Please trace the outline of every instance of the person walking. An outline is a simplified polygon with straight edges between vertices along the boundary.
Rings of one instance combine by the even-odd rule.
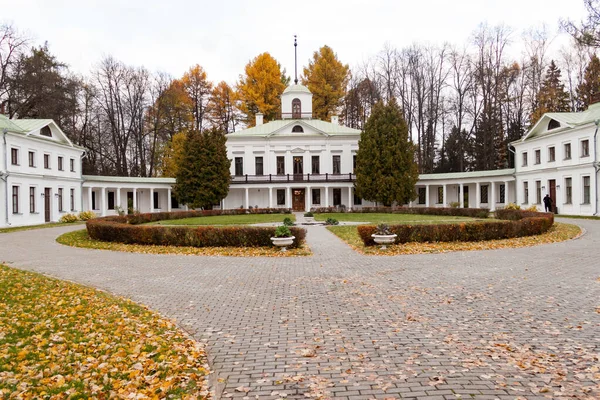
[[[548,212],[552,212],[552,200],[548,193],[546,195],[543,200],[545,207],[545,211]]]

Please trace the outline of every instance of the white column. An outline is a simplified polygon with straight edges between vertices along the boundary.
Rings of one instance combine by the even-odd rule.
[[[329,207],[329,192],[328,187],[326,187],[324,188],[325,194],[325,207]]]
[[[349,187],[348,190],[348,203],[347,208],[350,209],[352,208],[352,187]]]
[[[495,209],[496,202],[495,187],[495,182],[491,182],[491,192],[490,207],[490,211],[494,211]]]
[[[106,189],[104,186],[101,190],[101,199],[100,206],[101,216],[106,216],[106,212],[107,208],[106,203]]]
[[[93,211],[92,194],[92,187],[88,187],[88,210]]]
[[[167,191],[167,211],[170,212],[172,211],[171,202],[171,188],[168,188]],[[222,206],[221,208],[223,208]]]
[[[479,182],[477,182],[476,185],[476,208],[481,208],[481,186]],[[488,202],[489,200],[489,194],[488,196]]]
[[[150,205],[150,212],[153,213],[155,209],[153,200],[154,198],[154,189],[152,188],[151,187],[149,191]]]
[[[311,194],[312,186],[311,188],[310,186],[305,189],[305,211],[310,211],[312,198]]]
[[[273,208],[273,188],[271,187],[269,187],[269,203],[268,201],[269,208]]]
[[[429,188],[430,185],[426,184],[428,185],[425,185],[426,192],[425,197],[425,207],[429,207],[430,205],[430,201],[429,197],[430,193]]]
[[[245,195],[244,200],[244,208],[247,209],[249,208],[249,189],[247,188],[245,188],[244,195]]]
[[[509,182],[507,181],[504,182],[505,192],[505,198],[504,205],[510,203],[509,192]],[[516,204],[516,201],[515,202]]]
[[[447,184],[444,184],[443,187],[443,205],[444,207],[448,207],[447,194]]]
[[[287,208],[292,208],[292,194],[291,187],[287,187],[286,190],[286,204]]]
[[[137,190],[135,187],[133,190],[133,203],[132,207],[134,211],[138,210],[137,203]]]
[[[118,207],[122,208],[121,201],[121,188],[117,188],[116,191],[116,203]]]

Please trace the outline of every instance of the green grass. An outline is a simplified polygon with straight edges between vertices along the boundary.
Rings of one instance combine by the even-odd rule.
[[[587,216],[573,215],[569,215],[557,214],[556,213],[555,218],[564,218],[579,219],[596,220],[600,220],[600,216]]]
[[[418,215],[408,214],[374,213],[324,213],[320,214],[315,214],[315,220],[320,221],[324,221],[328,218],[334,218],[339,221],[356,222],[363,222],[373,224],[385,223],[402,224],[423,224],[446,223],[473,221],[477,219],[467,217],[453,216]]]
[[[36,229],[51,228],[61,226],[68,226],[72,225],[83,224],[83,222],[79,221],[72,223],[58,223],[60,222],[42,224],[38,225],[24,226],[4,228],[0,228],[0,233],[8,233],[12,232],[32,230]]]
[[[295,216],[292,214],[245,214],[243,215],[230,215],[212,216],[188,218],[175,220],[165,220],[152,223],[159,225],[187,225],[191,226],[208,225],[245,225],[261,223],[282,223],[285,218],[289,218],[295,221]]]

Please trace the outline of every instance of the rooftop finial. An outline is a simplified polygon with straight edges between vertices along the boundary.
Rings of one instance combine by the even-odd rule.
[[[294,39],[295,57],[295,76],[294,83],[297,84],[298,84],[297,71],[297,37],[298,36],[294,35]]]

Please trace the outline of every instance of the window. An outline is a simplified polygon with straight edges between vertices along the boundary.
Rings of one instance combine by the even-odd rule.
[[[523,202],[524,204],[528,204],[529,198],[528,186],[528,182],[523,182],[523,189],[524,197]]]
[[[553,119],[551,119],[548,124],[548,125],[547,129],[550,130],[557,128],[561,126],[559,122]]]
[[[153,209],[160,209],[159,197],[159,193],[155,191],[153,193]]]
[[[92,210],[97,210],[96,203],[96,192],[94,191],[92,191]]]
[[[565,189],[566,187],[565,194],[565,204],[572,204],[572,178],[570,177],[566,178],[565,179]]]
[[[12,186],[12,210],[13,214],[18,214],[19,212],[19,186]]]
[[[571,159],[571,143],[565,143],[564,146],[564,159],[567,160]]]
[[[63,190],[64,189],[60,188],[58,190],[58,210],[59,212],[63,212]]]
[[[242,176],[243,174],[243,157],[235,157],[235,175],[238,176]]]
[[[506,203],[506,188],[504,184],[500,184],[499,188],[500,190],[500,203]]]
[[[581,141],[581,157],[585,157],[589,156],[589,140],[586,139]]]
[[[320,199],[320,194],[321,190],[319,189],[312,189],[312,204],[315,205],[319,205],[321,204]]]
[[[115,208],[115,192],[109,191],[108,193],[107,191],[108,209],[109,210],[114,210]]]
[[[255,174],[258,175],[262,175],[264,174],[263,163],[263,157],[256,157],[255,160]]]
[[[426,204],[426,189],[427,188],[422,187],[418,188],[418,204]]]
[[[522,166],[525,167],[528,165],[528,161],[527,152],[523,152],[522,155]]]
[[[19,152],[17,148],[11,148],[11,164],[14,165],[19,165],[19,159],[18,161]]]
[[[555,147],[553,146],[548,148],[548,162],[554,162],[555,160]]]
[[[50,155],[48,154],[44,154],[44,168],[46,169],[50,169]]]
[[[535,163],[536,165],[541,163],[541,150],[537,149],[539,150],[535,150]]]
[[[71,188],[70,191],[70,209],[71,211],[75,211],[75,189]]]
[[[171,196],[171,207],[172,209],[176,209],[179,208],[179,204],[177,198],[173,196]]]
[[[590,204],[590,177],[588,176],[584,176],[583,179],[583,204]]]
[[[70,170],[71,172],[75,172],[75,159],[71,158],[70,161]]]
[[[58,159],[58,169],[59,171],[63,171],[64,168],[63,163],[64,158],[61,156],[59,156]]]
[[[312,156],[312,174],[320,174],[320,157],[318,156]]]
[[[301,118],[301,101],[297,98],[296,98],[292,100],[292,118],[297,119]]]
[[[488,200],[488,185],[481,185],[480,188],[480,195],[481,203],[486,203],[486,205],[489,201]]]
[[[541,204],[542,202],[542,196],[541,181],[536,181],[536,204]]]
[[[277,189],[277,205],[285,205],[285,197],[286,197],[285,193],[285,189]]]
[[[28,154],[29,167],[35,167],[35,152],[31,151],[29,151]]]
[[[356,170],[356,164],[357,156],[355,155],[353,155],[353,172],[357,171]]]
[[[353,199],[353,204],[356,205],[362,205],[362,199],[355,193],[354,192]]]
[[[292,133],[303,133],[304,131],[303,132],[303,127],[299,125],[295,125],[292,129]]]
[[[341,206],[341,189],[339,188],[334,188],[333,191],[333,205],[337,207],[337,206]]]
[[[49,126],[46,126],[42,128],[41,127],[40,134],[43,136],[52,137],[52,134],[50,129]]]
[[[35,187],[30,187],[29,190],[29,197],[30,213],[34,213],[36,212],[35,201]]]
[[[444,191],[442,186],[439,186],[437,192],[437,204],[443,204],[444,200]]]
[[[340,174],[341,172],[341,156],[337,155],[334,155],[333,158],[333,174]]]
[[[276,161],[277,176],[278,175],[284,175],[285,173],[285,157],[283,156],[277,156]]]

